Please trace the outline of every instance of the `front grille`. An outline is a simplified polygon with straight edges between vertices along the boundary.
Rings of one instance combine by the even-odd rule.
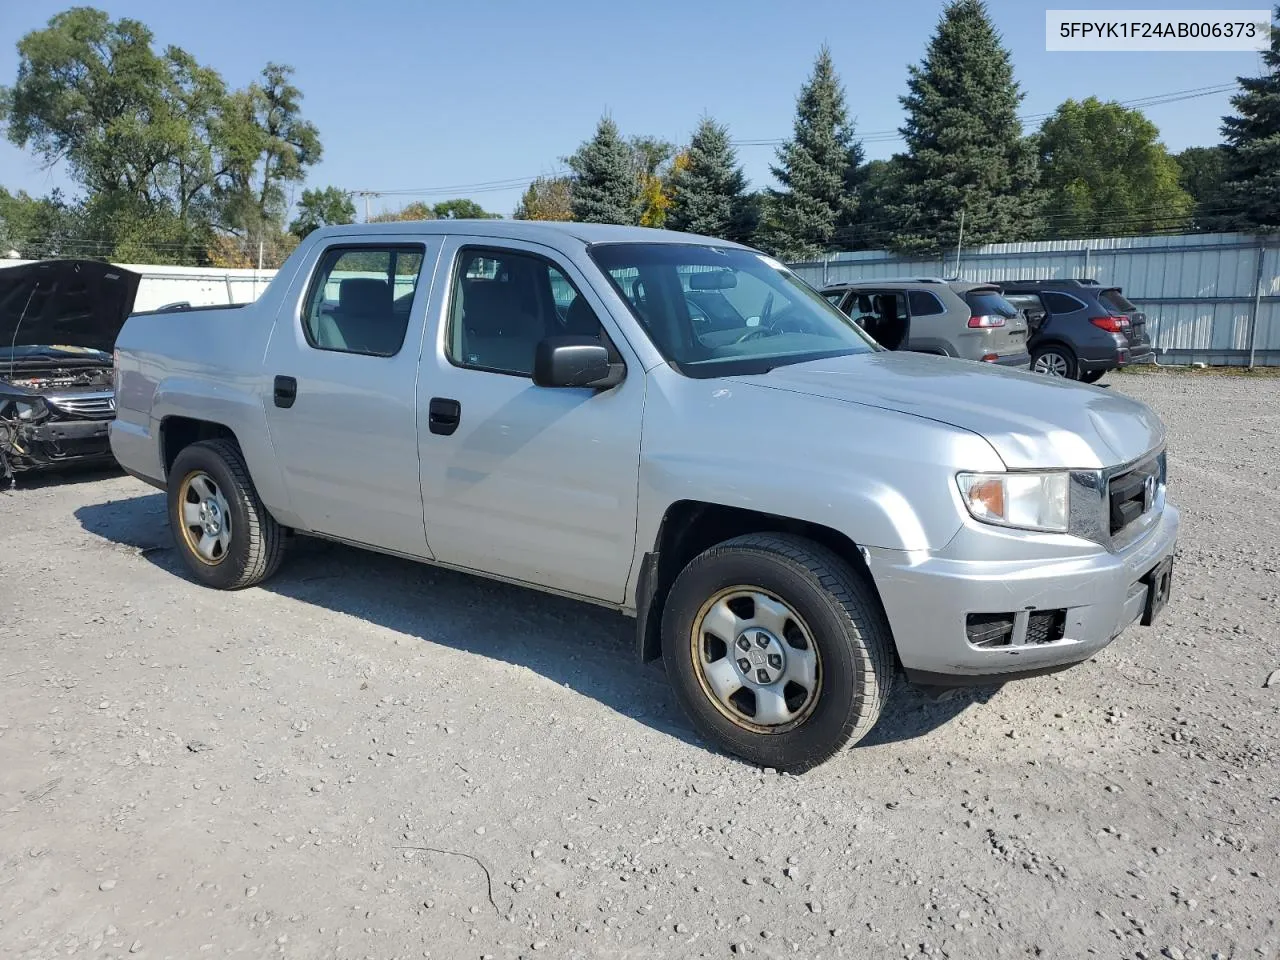
[[[1050,610],[1033,612],[1029,615],[1026,639],[1026,643],[1034,645],[1052,643],[1062,639],[1065,634],[1066,609]]]
[[[49,403],[61,412],[75,416],[93,419],[109,418],[115,416],[115,403],[113,394],[85,394],[83,395],[64,395],[49,398]]]
[[[1115,536],[1153,507],[1161,479],[1158,459],[1152,461],[1112,478],[1109,485],[1108,497],[1109,511],[1109,527],[1111,535]]]

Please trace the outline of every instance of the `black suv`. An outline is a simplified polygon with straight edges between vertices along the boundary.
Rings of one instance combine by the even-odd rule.
[[[999,284],[1006,299],[1027,314],[1031,332],[1028,342],[1032,371],[1094,383],[1110,369],[1153,362],[1154,356],[1146,328],[1146,315],[1124,297],[1120,287],[1105,287],[1087,278],[1056,280],[1004,281]]]

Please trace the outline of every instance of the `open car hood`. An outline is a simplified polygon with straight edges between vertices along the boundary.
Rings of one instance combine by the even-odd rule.
[[[12,347],[67,347],[112,352],[118,334],[132,311],[141,275],[110,264],[88,260],[47,260],[7,267],[0,265],[0,355],[8,356]]]

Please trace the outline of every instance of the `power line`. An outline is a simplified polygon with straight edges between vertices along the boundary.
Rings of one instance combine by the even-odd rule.
[[[1152,95],[1119,102],[1121,106],[1135,108],[1155,106],[1224,93],[1236,89],[1237,84],[1231,83]],[[855,138],[865,143],[876,143],[900,141],[904,138],[898,129],[871,131],[859,134],[855,134]],[[787,142],[787,138],[761,138],[732,141],[734,146],[776,146]],[[1019,121],[1025,125],[1032,125],[1047,119],[1053,115],[1054,111],[1030,114],[1019,117]]]
[[[354,196],[368,197],[424,197],[449,195],[497,193],[525,187],[539,178],[566,176],[569,171],[561,169],[537,175],[441,186],[376,190],[367,189],[347,191]],[[1236,89],[1236,83],[1230,83],[1155,94],[1120,102],[1121,106],[1139,109],[1220,94]],[[905,138],[895,129],[866,132],[855,136],[862,143],[880,143],[901,141]],[[731,144],[738,147],[777,146],[787,142],[787,138],[736,139]],[[1023,125],[1037,124],[1054,114],[1050,112],[1030,114],[1018,118]]]

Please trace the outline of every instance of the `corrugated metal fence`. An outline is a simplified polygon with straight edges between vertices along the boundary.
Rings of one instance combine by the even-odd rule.
[[[1053,278],[1092,278],[1103,284],[1117,286],[1148,315],[1148,324],[1159,363],[1280,366],[1280,237],[1269,245],[1259,236],[1231,233],[1088,239],[987,245],[960,251],[958,265],[956,251],[930,257],[906,257],[879,250],[834,254],[824,261],[791,264],[792,269],[815,286],[831,282],[917,276],[939,276],[988,281]]]

